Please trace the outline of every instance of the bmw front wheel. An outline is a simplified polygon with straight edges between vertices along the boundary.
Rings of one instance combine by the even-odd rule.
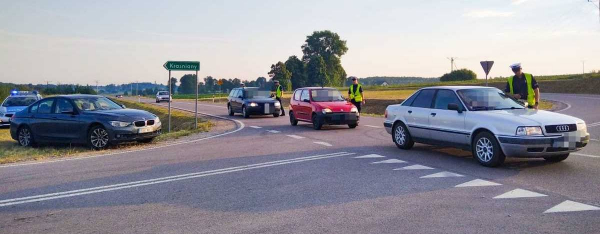
[[[93,149],[98,150],[105,149],[109,144],[109,135],[107,131],[104,127],[100,126],[95,126],[89,131],[88,138],[88,145]]]

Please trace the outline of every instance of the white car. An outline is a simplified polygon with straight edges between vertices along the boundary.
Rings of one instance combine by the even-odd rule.
[[[170,96],[168,91],[159,91],[156,95],[156,103],[161,103],[159,102],[165,101],[170,102],[172,100],[172,96],[171,95]]]
[[[590,138],[585,122],[581,119],[566,115],[552,112],[525,108],[515,100],[509,97],[497,88],[469,86],[450,86],[446,87],[432,87],[419,90],[401,104],[388,106],[386,110],[386,118],[384,124],[387,132],[391,134],[394,142],[400,149],[411,149],[415,142],[448,146],[471,150],[474,156],[482,165],[493,167],[501,165],[507,157],[543,158],[549,161],[556,162],[565,160],[571,153],[579,150],[587,145]]]
[[[20,111],[26,108],[31,104],[37,101],[42,99],[42,96],[36,91],[19,91],[13,90],[7,98],[1,103],[0,108],[0,127],[6,127],[10,126],[10,119],[15,113]]]

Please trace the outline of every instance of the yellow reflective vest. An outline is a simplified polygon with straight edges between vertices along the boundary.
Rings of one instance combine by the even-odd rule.
[[[524,77],[525,76],[527,84],[527,89],[528,95],[527,99],[528,105],[534,106],[536,103],[535,98],[535,94],[534,90],[532,86],[532,79],[533,79],[532,75],[527,73],[523,73]],[[514,90],[513,83],[514,76],[508,78],[508,82],[511,94],[514,94]]]

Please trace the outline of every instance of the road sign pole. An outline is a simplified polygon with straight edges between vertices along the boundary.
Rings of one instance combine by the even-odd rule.
[[[171,130],[171,104],[172,100],[171,99],[172,93],[171,74],[171,70],[169,70],[169,76],[168,80],[169,88],[169,94],[168,111],[168,131],[170,134]]]
[[[196,71],[196,76],[195,83],[196,89],[195,106],[195,127],[197,130],[198,126],[198,71]]]
[[[486,86],[488,86],[488,74],[486,74]]]

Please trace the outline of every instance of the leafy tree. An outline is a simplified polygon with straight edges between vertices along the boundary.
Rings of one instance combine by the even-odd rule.
[[[299,59],[295,56],[290,56],[286,62],[285,63],[286,68],[291,72],[291,80],[292,88],[295,89],[303,87],[305,87],[308,81],[305,72],[305,64]]]
[[[287,70],[286,65],[282,62],[278,62],[277,64],[273,64],[269,73],[268,74],[272,76],[272,80],[278,80],[285,90],[290,90],[292,89],[292,85],[290,81],[291,77],[291,72]]]
[[[194,74],[186,74],[180,78],[180,85],[179,90],[178,88],[179,93],[186,94],[195,94],[196,90],[195,91],[196,79],[196,75]]]
[[[256,85],[254,85],[261,88],[265,88],[267,83],[267,79],[264,77],[258,77],[256,80]]]
[[[303,54],[303,61],[308,64],[312,58],[321,57],[324,61],[326,66],[325,71],[327,73],[326,80],[322,83],[323,85],[340,86],[343,84],[347,75],[341,64],[341,57],[347,52],[348,48],[346,45],[346,41],[342,40],[339,35],[328,30],[323,31],[316,31],[311,35],[307,36],[305,43],[302,47]]]
[[[307,73],[308,81],[307,86],[325,86],[329,79],[327,72],[327,68],[324,60],[323,57],[319,56],[315,56],[315,57],[310,58],[306,68],[306,75]]]
[[[477,78],[476,74],[472,71],[467,69],[459,69],[461,70],[456,70],[449,73],[444,74],[440,79],[440,81],[458,81],[469,80],[473,80],[477,79]]]
[[[170,95],[171,93],[172,95],[176,93],[175,91],[177,90],[177,79],[173,77],[170,79],[171,85]]]
[[[208,76],[204,78],[204,83],[207,91],[214,91],[214,90],[217,80],[215,79],[211,76]]]

